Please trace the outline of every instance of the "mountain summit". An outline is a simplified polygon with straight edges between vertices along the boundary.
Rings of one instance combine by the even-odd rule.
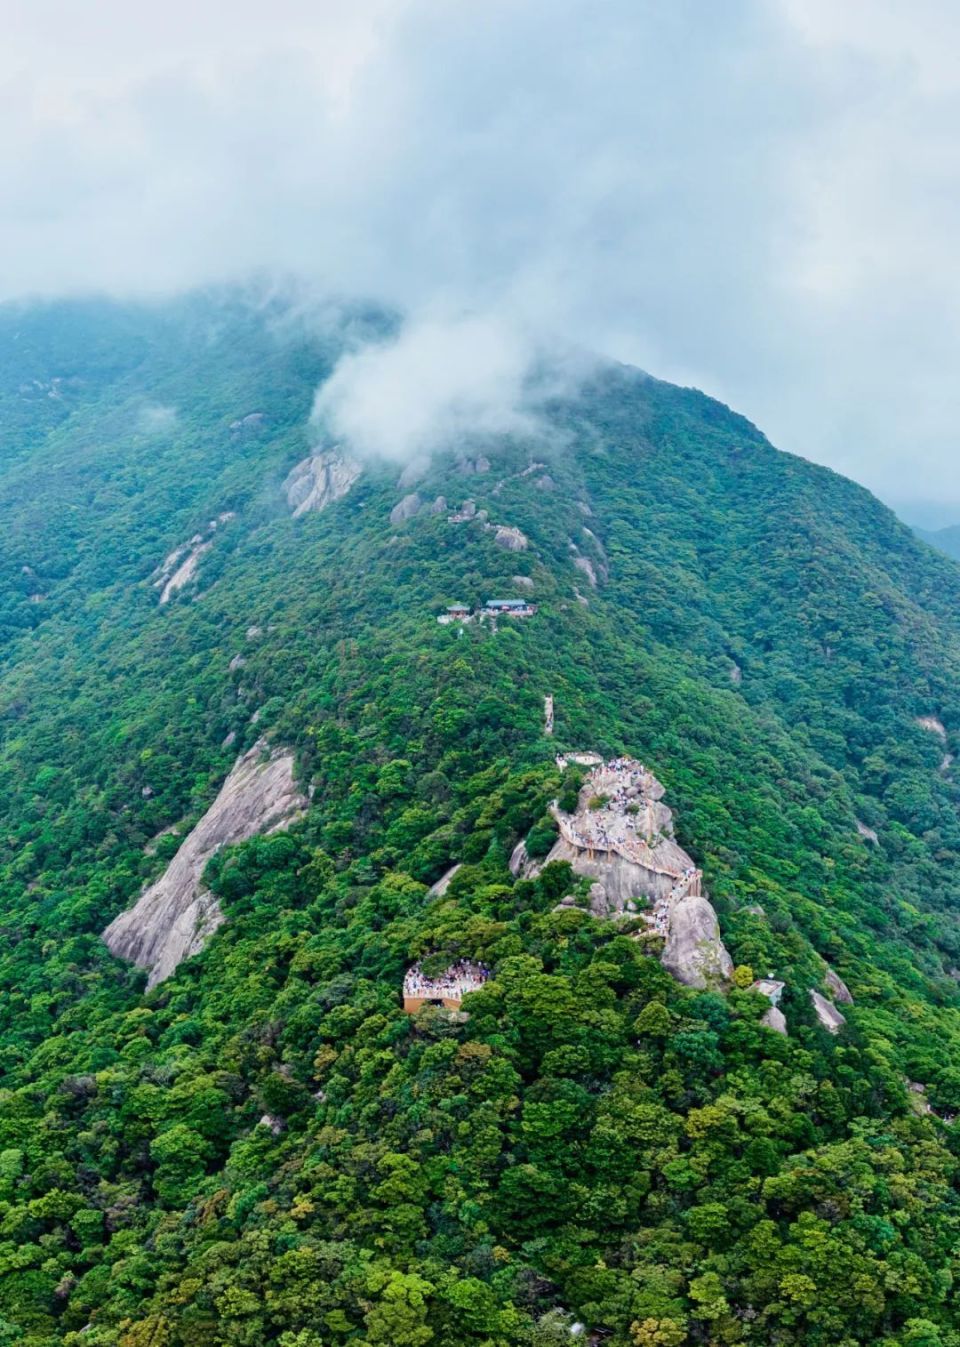
[[[714,400],[621,366],[598,367],[514,434],[461,434],[412,466],[362,457],[310,418],[316,392],[358,333],[384,323],[356,313],[320,333],[287,309],[226,293],[146,306],[86,302],[0,309],[0,1343],[45,1347],[366,1347],[884,1343],[956,1347],[960,1078],[960,782],[960,573],[855,483],[774,449],[754,426]]]

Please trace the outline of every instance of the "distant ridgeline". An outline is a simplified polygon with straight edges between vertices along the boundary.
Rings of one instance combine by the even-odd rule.
[[[955,1255],[960,1238],[960,815],[960,573],[852,482],[774,450],[754,427],[718,403],[622,367],[597,367],[583,387],[554,399],[529,437],[467,436],[406,467],[363,459],[311,419],[316,393],[342,352],[395,329],[396,319],[362,308],[316,322],[297,295],[251,288],[138,307],[79,302],[0,311],[0,1347],[551,1347],[576,1341],[620,1347],[702,1344],[960,1347]]]

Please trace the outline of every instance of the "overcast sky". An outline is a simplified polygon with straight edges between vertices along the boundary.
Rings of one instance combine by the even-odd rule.
[[[917,518],[926,502],[960,520],[960,267],[960,5],[932,0],[479,0],[169,0],[148,7],[123,0],[6,0],[0,62],[0,292],[162,291],[276,266],[342,293],[378,296],[410,311],[412,337],[392,370],[361,362],[339,376],[341,406],[371,377],[391,388],[427,386],[447,351],[455,353],[438,379],[456,382],[474,362],[483,367],[478,408],[494,383],[515,392],[525,351],[558,336],[718,395],[757,422],[778,445],[840,468]]]

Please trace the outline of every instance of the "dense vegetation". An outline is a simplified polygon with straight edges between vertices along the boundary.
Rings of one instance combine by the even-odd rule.
[[[0,932],[0,1343],[81,1347],[447,1347],[567,1343],[576,1320],[614,1347],[678,1347],[685,1343],[960,1345],[955,1256],[960,1230],[960,1086],[959,795],[949,757],[960,742],[960,575],[854,484],[773,450],[750,424],[700,395],[615,369],[551,408],[544,439],[449,446],[416,487],[424,497],[469,498],[531,539],[522,554],[498,549],[489,530],[426,513],[392,528],[398,473],[370,466],[348,497],[321,513],[291,520],[279,484],[309,447],[311,398],[356,315],[316,326],[281,306],[216,295],[144,310],[85,304],[0,312]],[[618,925],[554,907],[573,882],[563,866],[514,882],[506,860],[521,835],[549,844],[546,803],[566,788],[552,758],[557,745],[636,753],[666,782],[682,841],[702,865],[736,963],[786,980],[787,1040],[758,1024],[767,1002],[737,986],[727,995],[682,989]],[[294,747],[312,808],[294,829],[220,853],[207,871],[229,920],[203,953],[146,996],[142,975],[110,957],[98,933],[163,867],[235,759],[262,734]],[[428,1010],[414,1021],[400,1012],[399,982],[412,959],[467,956],[494,966],[465,1023]],[[526,623],[446,629],[434,621],[444,603],[517,593],[514,575],[532,578],[538,615]],[[152,574],[166,554],[229,510],[193,585],[161,608]],[[819,1028],[808,999],[829,960],[856,996],[836,1039]],[[541,735],[545,693],[556,696],[556,738]],[[442,900],[427,889],[455,861],[463,864]],[[922,1082],[935,1113],[921,1114],[906,1082]],[[597,587],[574,564],[571,543],[595,566]],[[463,458],[484,452],[492,470],[468,474]]]

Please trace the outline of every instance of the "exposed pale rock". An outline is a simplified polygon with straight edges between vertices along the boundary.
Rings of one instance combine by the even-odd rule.
[[[280,1135],[285,1129],[285,1124],[283,1120],[275,1115],[268,1113],[264,1113],[258,1121],[258,1125],[266,1128],[275,1136]]]
[[[776,1005],[772,1005],[761,1018],[760,1023],[774,1031],[783,1035],[787,1035],[788,1031],[786,1018],[781,1010]]]
[[[268,751],[262,740],[236,762],[213,804],[181,845],[164,874],[141,894],[134,906],[117,917],[102,934],[112,953],[150,971],[147,986],[151,987],[168,977],[183,960],[199,952],[224,919],[214,895],[202,888],[202,873],[210,857],[223,846],[236,843],[255,835],[283,829],[300,816],[308,801],[297,789],[293,776],[294,758],[289,750]]]
[[[263,412],[255,411],[233,421],[230,425],[230,430],[234,432],[243,431],[249,431],[259,428],[264,423],[265,417]]]
[[[228,666],[229,672],[235,672],[241,669],[245,666],[246,662],[245,658],[241,654],[237,653],[230,661]]]
[[[430,507],[429,511],[431,515],[436,515],[444,513],[448,508],[446,498],[442,495],[438,495]]]
[[[574,565],[587,576],[588,581],[593,588],[597,588],[597,575],[593,563],[588,557],[581,555],[577,555],[574,559]]]
[[[390,524],[395,526],[417,515],[425,503],[417,492],[406,494],[392,509],[390,515]]]
[[[853,1004],[854,999],[846,985],[835,971],[828,967],[824,980],[824,984],[839,1004]]]
[[[930,732],[935,734],[943,740],[946,740],[947,736],[946,728],[938,717],[932,715],[916,717],[916,722],[920,727]]]
[[[201,557],[210,550],[212,544],[196,539],[191,541],[185,557],[168,576],[162,574],[154,587],[161,587],[160,604],[165,605],[175,593],[182,589],[194,578]],[[178,555],[183,556],[183,548]]]
[[[312,511],[319,511],[347,494],[362,472],[360,465],[344,455],[335,447],[301,460],[289,473],[282,486],[294,519]]]
[[[518,575],[512,577],[513,583],[519,587],[528,590],[533,590],[535,587],[535,583],[530,577]]]
[[[525,841],[521,840],[514,848],[509,861],[509,869],[511,874],[515,877],[520,876],[529,859]]]
[[[869,827],[857,818],[856,823],[856,828],[859,836],[875,845],[879,845],[879,840],[878,835],[875,830]]]
[[[440,897],[445,894],[452,880],[461,867],[461,863],[457,863],[447,870],[442,877],[431,886],[428,891],[428,897]]]
[[[742,682],[742,669],[738,664],[733,663],[729,672],[730,681],[736,686],[740,685]]]
[[[496,529],[494,540],[497,545],[509,551],[516,552],[526,550],[528,546],[528,538],[517,528],[500,524]]]
[[[251,625],[246,630],[246,639],[251,640],[258,638],[262,633],[262,628],[257,625]]]
[[[534,485],[539,489],[545,491],[551,491],[555,489],[556,484],[553,478],[548,474],[544,474],[535,480]]]
[[[821,1024],[830,1032],[835,1034],[846,1022],[845,1018],[833,1003],[811,988],[810,994],[816,1013]]]
[[[721,939],[717,916],[710,902],[701,895],[689,895],[672,904],[666,942],[661,960],[663,966],[680,981],[691,987],[702,988],[730,979],[733,969],[733,962]]]
[[[222,742],[222,747],[230,747],[236,742],[236,732],[232,730],[227,733],[227,734]]]
[[[947,753],[942,756],[939,770],[942,774],[946,774],[949,770],[954,760],[954,755]]]

